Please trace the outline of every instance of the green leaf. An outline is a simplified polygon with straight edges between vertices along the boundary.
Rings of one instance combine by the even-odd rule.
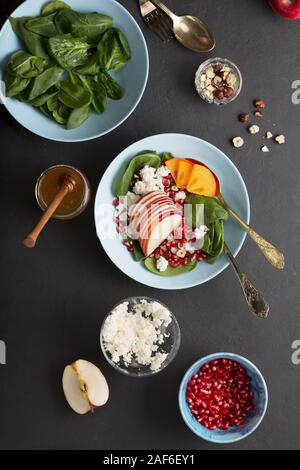
[[[66,9],[71,9],[71,7],[67,4],[64,2],[60,0],[53,0],[45,5],[42,9],[41,14],[44,16],[46,16],[58,11]]]
[[[127,40],[123,32],[116,28],[112,28],[104,33],[98,45],[98,50],[100,67],[107,70],[113,70],[118,73],[127,63],[131,57],[131,53],[129,45]]]
[[[199,227],[199,225],[203,223],[203,221],[199,220],[199,216],[201,216],[201,211],[197,210],[197,206],[204,205],[204,224],[209,225],[213,223],[217,220],[224,220],[224,221],[228,219],[228,213],[217,199],[205,196],[190,194],[186,197],[185,204],[188,205],[192,205],[192,211],[187,211],[187,220],[188,224],[194,228]]]
[[[33,18],[25,22],[25,28],[31,32],[47,38],[50,38],[58,34],[58,33],[54,20],[56,13],[53,13],[49,15]]]
[[[55,65],[47,69],[38,76],[34,78],[31,90],[28,97],[30,101],[36,98],[45,93],[53,86],[58,82],[64,73],[63,69]]]
[[[130,189],[132,179],[135,173],[147,165],[157,169],[161,164],[160,156],[155,153],[144,153],[146,154],[141,154],[133,158],[129,164],[126,170],[121,179],[117,189],[116,194],[118,197],[125,196]]]
[[[173,153],[167,152],[163,152],[161,155],[161,160],[162,164],[169,160],[174,158],[175,157],[171,154]]]
[[[73,77],[72,79],[69,79],[61,83],[60,88],[58,95],[58,99],[65,105],[73,109],[81,108],[90,105],[92,98],[92,94],[90,90],[82,84],[81,80],[77,77]]]
[[[59,101],[57,95],[58,97],[58,91],[56,94],[50,97],[47,101],[47,107],[50,113],[51,113],[59,107],[61,103]]]
[[[138,240],[131,240],[133,244],[133,254],[136,261],[142,261],[146,259],[146,256],[142,250],[140,244]]]
[[[47,117],[53,119],[52,113],[50,113],[47,107],[47,105],[43,104],[45,105],[43,105],[39,108],[42,113]]]
[[[40,107],[47,103],[49,99],[56,97],[58,93],[58,90],[56,89],[50,89],[49,91],[41,95],[33,100],[29,102],[32,106],[39,107]]]
[[[85,87],[88,89],[92,96],[92,104],[96,112],[100,114],[104,112],[106,108],[107,104],[107,94],[105,89],[104,86],[92,77],[87,78],[81,75],[79,75],[79,77]]]
[[[91,110],[91,108],[88,104],[88,106],[84,106],[81,108],[76,109],[72,110],[68,119],[66,127],[68,130],[80,127],[88,118],[90,114]]]
[[[197,266],[198,262],[196,261],[190,262],[189,264],[185,265],[181,265],[176,268],[169,266],[167,268],[164,272],[161,272],[157,269],[156,264],[156,260],[157,259],[148,257],[145,261],[145,266],[148,270],[154,274],[159,275],[164,277],[168,277],[175,276],[190,272],[194,270]]]
[[[214,223],[208,226],[209,232],[205,236],[204,244],[202,248],[202,252],[203,251],[210,256],[206,260],[208,263],[213,264],[223,252],[224,248],[224,224],[222,220],[216,220]]]
[[[19,76],[8,75],[6,82],[6,87],[5,92],[7,97],[14,97],[18,95],[25,90],[28,86],[31,80],[29,79],[23,78]]]
[[[105,88],[108,97],[114,100],[120,100],[123,96],[123,90],[119,83],[105,70],[104,69],[99,76],[98,80],[102,83]]]
[[[9,20],[14,31],[18,36],[24,43],[27,49],[32,55],[40,57],[49,58],[47,53],[46,46],[46,39],[37,34],[30,31],[25,27],[25,23],[33,17],[25,17],[17,18],[9,17]]]
[[[56,109],[54,109],[53,114],[52,112],[53,117],[58,123],[63,125],[67,124],[71,111],[68,107],[60,103]]]
[[[76,12],[71,22],[71,32],[73,36],[80,37],[86,37],[88,42],[93,43],[98,43],[103,33],[112,27],[113,21],[111,17],[98,13],[89,13],[85,14]]]
[[[95,53],[90,56],[86,60],[85,64],[78,68],[77,67],[77,72],[81,74],[88,75],[98,75],[101,71],[101,70],[98,58],[98,53]]]
[[[60,66],[66,70],[71,70],[81,65],[85,64],[88,57],[88,51],[92,46],[82,39],[78,38],[73,38],[71,34],[65,34],[56,36],[49,39],[48,50],[50,55]]]
[[[45,59],[41,57],[33,56],[27,52],[21,51],[17,51],[12,55],[8,64],[8,69],[9,73],[13,75],[17,75],[23,78],[31,78],[35,77],[41,73],[45,68]]]

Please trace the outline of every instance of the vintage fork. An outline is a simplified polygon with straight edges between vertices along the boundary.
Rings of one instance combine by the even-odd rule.
[[[167,42],[175,37],[172,29],[172,25],[168,18],[152,3],[148,0],[139,0],[140,8],[142,16],[144,20],[147,25],[163,42]]]

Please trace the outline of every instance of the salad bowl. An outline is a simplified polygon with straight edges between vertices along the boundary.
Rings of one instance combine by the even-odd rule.
[[[43,115],[38,109],[26,103],[20,102],[13,98],[6,98],[3,84],[6,77],[6,69],[10,56],[18,50],[25,50],[24,46],[13,31],[10,22],[6,21],[0,33],[0,73],[1,93],[0,100],[6,107],[8,111],[23,127],[40,136],[52,140],[66,142],[79,142],[94,139],[108,133],[123,123],[132,113],[138,105],[143,95],[148,80],[149,64],[149,59],[147,47],[143,34],[136,21],[126,9],[118,2],[114,0],[65,0],[76,11],[89,13],[98,12],[112,17],[114,26],[120,29],[126,35],[131,51],[131,59],[119,73],[112,72],[112,76],[117,80],[124,90],[124,95],[121,100],[115,101],[110,99],[104,113],[99,115],[93,112],[82,126],[75,129],[67,130],[48,117]],[[39,15],[47,0],[27,0],[11,13],[11,17],[35,16]]]
[[[192,271],[177,276],[163,277],[148,271],[143,264],[135,261],[130,253],[125,250],[121,240],[116,231],[116,226],[114,222],[114,208],[113,203],[120,180],[132,158],[147,149],[152,149],[159,153],[170,152],[176,157],[193,159],[207,165],[220,179],[224,196],[233,209],[245,220],[249,223],[250,215],[250,205],[246,186],[238,170],[225,154],[209,143],[196,137],[179,134],[160,134],[139,141],[130,146],[118,155],[109,166],[103,176],[99,185],[95,202],[95,223],[98,237],[106,253],[113,263],[124,273],[133,279],[141,283],[154,288],[174,290],[188,288],[202,284],[217,276],[227,268],[229,264],[228,260],[223,253],[214,264],[202,262]],[[225,240],[236,257],[244,242],[246,234],[230,217],[225,223]]]

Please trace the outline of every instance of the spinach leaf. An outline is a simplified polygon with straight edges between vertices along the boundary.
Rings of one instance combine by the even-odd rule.
[[[40,74],[44,70],[45,66],[45,59],[41,57],[33,56],[26,52],[21,51],[17,51],[12,55],[8,64],[8,70],[11,75],[17,75],[23,78],[31,78],[35,77]]]
[[[224,248],[224,224],[222,220],[216,220],[213,224],[208,225],[209,231],[205,236],[204,244],[202,250],[210,256],[205,260],[212,265],[223,252]]]
[[[71,24],[71,32],[74,36],[79,37],[87,37],[87,42],[94,43],[98,43],[103,33],[112,27],[113,21],[111,17],[98,13],[76,13],[73,18]]]
[[[92,100],[92,94],[90,90],[82,84],[81,80],[77,77],[74,77],[71,73],[71,78],[61,83],[60,88],[58,95],[58,99],[65,105],[72,109],[75,109],[84,107],[89,106]]]
[[[69,118],[71,110],[66,106],[60,103],[56,109],[55,108],[52,114],[53,118],[60,124],[65,125],[67,122]]]
[[[30,17],[25,17],[17,18],[9,17],[9,20],[14,31],[18,36],[25,44],[27,49],[32,55],[48,59],[48,56],[46,48],[46,39],[37,34],[30,31],[25,27],[26,22],[32,18]]]
[[[107,104],[107,94],[105,89],[103,85],[97,81],[94,77],[91,77],[87,78],[81,75],[79,77],[82,82],[84,85],[90,92],[92,96],[92,104],[96,112],[100,114],[104,112],[106,108]]]
[[[205,196],[190,194],[186,197],[185,204],[188,205],[192,205],[191,211],[188,211],[187,218],[188,224],[194,228],[199,227],[199,225],[203,223],[203,220],[199,220],[199,215],[201,217],[202,211],[197,210],[197,206],[204,205],[204,222],[207,226],[213,223],[217,220],[224,220],[224,221],[228,219],[228,213],[217,199]]]
[[[50,113],[51,113],[59,107],[61,103],[59,101],[57,95],[58,97],[58,91],[56,94],[50,97],[47,101],[47,107]]]
[[[63,69],[55,65],[50,67],[43,72],[38,76],[34,78],[30,92],[28,98],[31,101],[36,98],[48,91],[48,90],[58,82],[64,73]]]
[[[67,122],[66,127],[68,130],[80,127],[88,118],[90,114],[91,110],[91,109],[90,105],[86,106],[83,106],[83,107],[72,110],[70,114]]]
[[[100,67],[107,70],[113,70],[118,73],[127,63],[131,57],[131,53],[129,45],[127,40],[123,32],[116,28],[112,28],[104,33],[98,45],[98,50]]]
[[[140,244],[138,240],[131,240],[133,244],[133,255],[136,261],[144,261],[146,258],[146,256],[142,250]]]
[[[175,157],[171,154],[173,153],[167,152],[163,152],[161,155],[161,160],[162,164],[169,160],[174,158]]]
[[[64,34],[71,33],[72,27],[72,22],[75,21],[76,16],[76,12],[71,9],[63,9],[59,11],[58,11],[55,18],[55,23],[57,30],[60,34]]]
[[[64,9],[71,9],[71,7],[67,4],[64,2],[60,0],[53,0],[45,5],[42,9],[41,14],[44,16],[46,16]]]
[[[119,83],[106,71],[108,70],[104,70],[100,73],[99,78],[99,80],[103,85],[106,91],[108,97],[114,100],[120,100],[123,96],[123,90]]]
[[[130,189],[132,179],[135,173],[147,165],[156,169],[160,166],[161,162],[159,155],[155,153],[145,153],[137,156],[132,159],[128,166],[119,183],[116,193],[117,197],[125,196]]]
[[[98,53],[94,53],[88,57],[85,63],[85,64],[78,68],[77,67],[77,72],[81,74],[88,75],[98,75],[101,71],[101,70],[98,58]]]
[[[196,261],[190,262],[189,264],[185,265],[181,265],[176,268],[173,268],[170,266],[167,267],[166,271],[162,272],[159,271],[156,266],[156,262],[155,258],[152,258],[148,257],[145,261],[145,266],[148,270],[154,274],[166,277],[176,276],[179,275],[189,272],[193,271],[197,266],[198,262]]]
[[[85,63],[88,57],[88,53],[89,49],[93,47],[82,39],[78,38],[73,38],[71,34],[65,34],[56,36],[49,39],[48,48],[49,53],[52,58],[56,60],[59,65],[66,70],[71,70]]]
[[[37,17],[29,20],[25,22],[25,28],[31,32],[47,38],[53,37],[54,36],[58,34],[54,21],[54,19],[56,15],[56,13],[52,13],[52,14],[45,16]]]
[[[9,74],[7,79],[6,82],[6,88],[5,92],[7,97],[14,97],[18,95],[25,90],[28,86],[31,80],[26,78],[23,78],[19,76],[14,76]]]
[[[57,89],[53,87],[52,89],[49,89],[49,91],[43,94],[29,102],[32,106],[36,107],[40,107],[47,103],[49,99],[50,99],[57,96],[58,91]]]
[[[48,109],[46,104],[42,105],[39,109],[46,117],[53,119],[53,117],[52,113],[50,113]]]

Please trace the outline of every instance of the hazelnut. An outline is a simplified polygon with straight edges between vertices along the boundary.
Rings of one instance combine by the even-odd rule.
[[[224,91],[221,89],[217,89],[214,94],[215,98],[219,100],[223,100],[225,95],[224,96]]]
[[[267,146],[263,146],[261,149],[261,150],[263,153],[267,153],[270,152],[269,148]]]
[[[240,122],[244,123],[248,122],[250,117],[248,113],[242,113],[244,114],[240,114],[239,119]]]
[[[244,144],[244,140],[240,137],[235,137],[232,141],[235,148],[241,148]]]
[[[268,139],[272,139],[273,135],[272,132],[268,131],[267,133],[266,131],[265,138]]]
[[[266,106],[264,101],[260,99],[258,100],[256,100],[255,103],[255,107],[259,109],[264,109],[265,107]]]
[[[227,98],[231,97],[234,93],[234,92],[233,88],[225,86],[223,90],[224,90],[224,96]]]
[[[260,129],[259,126],[255,125],[253,125],[249,127],[249,130],[250,134],[254,135],[258,133],[259,133]]]
[[[283,135],[277,135],[279,136],[275,137],[275,141],[279,144],[281,144],[279,145],[285,144],[286,140],[285,136]]]
[[[255,117],[257,117],[262,118],[263,116],[263,114],[259,111],[255,111],[254,113]]]
[[[211,79],[215,77],[215,73],[213,69],[213,67],[209,67],[205,72],[208,79],[209,78]]]
[[[214,76],[216,77],[213,79],[213,83],[216,87],[217,86],[221,85],[222,81],[222,78],[218,76]]]
[[[216,75],[219,75],[221,71],[222,67],[219,65],[214,65],[213,70]]]

